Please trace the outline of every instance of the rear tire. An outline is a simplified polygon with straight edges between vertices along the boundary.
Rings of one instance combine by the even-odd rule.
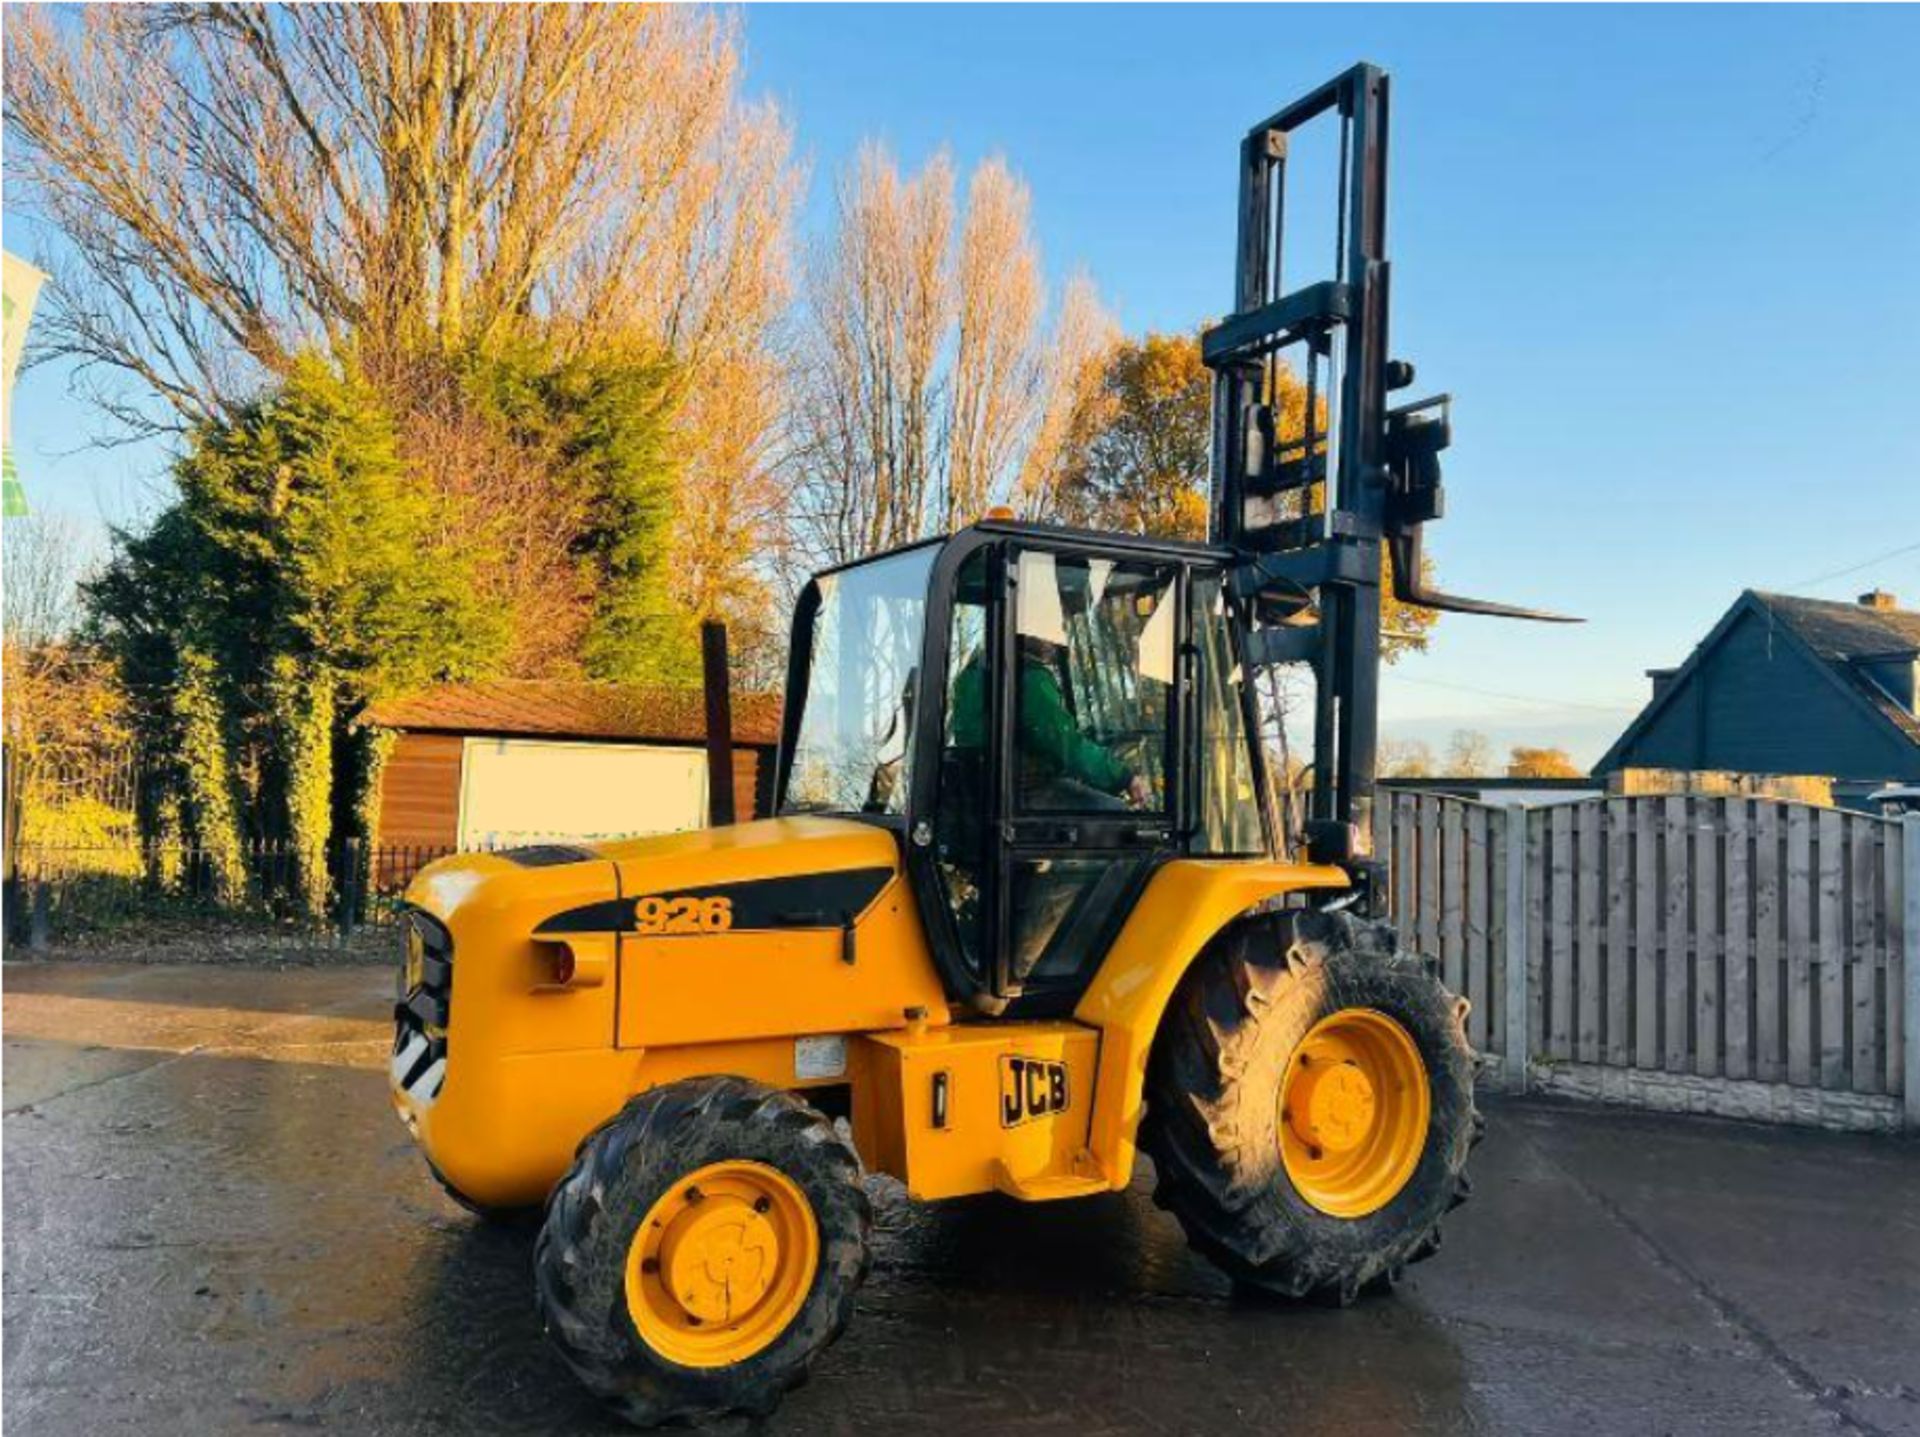
[[[714,1419],[736,1411],[763,1416],[806,1377],[811,1361],[842,1332],[867,1269],[871,1211],[856,1155],[827,1119],[792,1095],[737,1078],[714,1076],[675,1083],[644,1093],[581,1145],[572,1168],[551,1195],[535,1252],[537,1303],[545,1330],[577,1377],[624,1418],[639,1426]],[[696,1347],[717,1340],[729,1320],[689,1323],[690,1333],[675,1334],[633,1294],[681,1259],[672,1255],[706,1241],[695,1220],[675,1247],[659,1248],[660,1213],[677,1222],[715,1200],[689,1181],[690,1174],[731,1172],[764,1184],[770,1223],[787,1219],[786,1251],[795,1251],[794,1231],[805,1229],[812,1272],[783,1299],[777,1282],[764,1300],[795,1304],[791,1319],[775,1321],[755,1350]],[[733,1292],[730,1269],[715,1290]],[[728,1180],[708,1178],[707,1188],[718,1191]]]
[[[1467,1004],[1444,989],[1426,960],[1397,949],[1391,929],[1340,913],[1294,910],[1242,922],[1217,939],[1193,966],[1164,1019],[1150,1063],[1141,1140],[1157,1171],[1156,1201],[1176,1215],[1193,1246],[1243,1288],[1269,1295],[1346,1304],[1364,1291],[1390,1288],[1406,1266],[1438,1249],[1440,1218],[1468,1195],[1465,1163],[1482,1127],[1473,1100],[1473,1056],[1462,1026]],[[1409,1125],[1397,1169],[1358,1198],[1330,1196],[1302,1166],[1298,1138],[1292,1156],[1282,1156],[1289,1083],[1310,1036],[1343,1026],[1379,1031],[1425,1074],[1424,1139]],[[1421,1096],[1412,1080],[1403,1101],[1417,1105]]]

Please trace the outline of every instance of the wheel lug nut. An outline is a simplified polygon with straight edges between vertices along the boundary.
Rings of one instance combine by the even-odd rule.
[[[685,1201],[690,1204],[697,1204],[703,1201],[705,1194],[696,1186],[690,1186],[685,1193]]]
[[[659,1270],[659,1259],[650,1257],[642,1260],[641,1271],[646,1274],[656,1274]]]
[[[771,1202],[769,1198],[763,1195],[755,1199],[754,1210],[757,1214],[764,1214],[770,1210]]]

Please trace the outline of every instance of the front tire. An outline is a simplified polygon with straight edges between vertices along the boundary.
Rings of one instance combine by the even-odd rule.
[[[856,1155],[827,1119],[795,1097],[737,1077],[697,1078],[649,1090],[583,1143],[572,1168],[551,1195],[535,1252],[537,1302],[545,1330],[580,1380],[630,1422],[642,1426],[771,1412],[845,1326],[867,1267],[871,1214]]]
[[[1193,1246],[1242,1286],[1264,1294],[1347,1303],[1368,1288],[1390,1286],[1406,1266],[1438,1249],[1440,1218],[1468,1194],[1465,1163],[1481,1127],[1473,1100],[1473,1056],[1462,1025],[1467,1005],[1444,989],[1425,960],[1395,948],[1392,930],[1338,913],[1296,910],[1246,921],[1221,936],[1196,962],[1168,1011],[1151,1059],[1141,1141],[1157,1169],[1156,1200],[1175,1214]]]

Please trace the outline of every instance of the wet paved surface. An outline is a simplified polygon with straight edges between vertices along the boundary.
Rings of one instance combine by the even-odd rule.
[[[1920,1144],[1512,1103],[1496,1107],[1476,1164],[1477,1199],[1450,1222],[1445,1251],[1416,1270],[1398,1296],[1342,1311],[1247,1306],[1193,1256],[1144,1191],[1048,1209],[988,1200],[917,1210],[881,1183],[874,1271],[851,1329],[764,1431],[787,1434],[907,1427],[921,1433],[1325,1432],[1920,1433]],[[530,1234],[479,1225],[434,1189],[385,1101],[387,971],[5,967],[5,985],[5,1407],[16,1433],[205,1433],[299,1427],[356,1433],[611,1431],[539,1337],[529,1294]]]

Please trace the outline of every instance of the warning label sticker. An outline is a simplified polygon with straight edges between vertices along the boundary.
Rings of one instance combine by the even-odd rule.
[[[795,1041],[794,1070],[796,1080],[810,1080],[843,1076],[847,1066],[847,1043],[844,1035],[800,1037]]]

